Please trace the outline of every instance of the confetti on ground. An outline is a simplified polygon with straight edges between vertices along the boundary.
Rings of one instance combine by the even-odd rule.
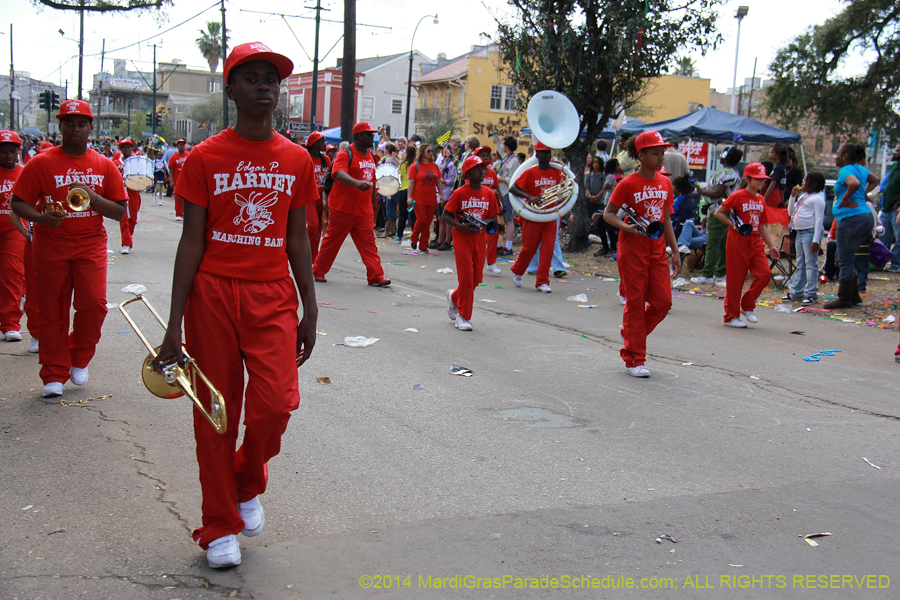
[[[505,287],[500,285],[496,285],[495,284],[494,289],[505,289]]]
[[[372,314],[376,314],[376,315],[380,313],[372,311],[366,311],[367,313]]]
[[[398,266],[409,266],[409,264],[407,263],[392,263],[393,265]]]
[[[316,377],[316,382],[323,385],[329,384],[332,382],[331,381],[329,377]]]
[[[345,307],[338,307],[332,306],[330,302],[317,302],[317,307],[324,308],[329,308],[337,310],[349,310]]]
[[[95,397],[97,398],[91,397],[86,399],[80,400],[61,399],[59,402],[60,405],[65,406],[71,407],[76,406],[83,406],[92,401],[99,400],[107,399],[112,397],[112,393],[108,395],[103,395]]]

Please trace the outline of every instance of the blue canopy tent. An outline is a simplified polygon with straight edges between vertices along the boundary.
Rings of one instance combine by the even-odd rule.
[[[323,130],[322,133],[327,144],[338,146],[342,140],[341,137],[341,126]],[[375,144],[378,144],[380,140],[380,136],[375,133],[374,140]]]

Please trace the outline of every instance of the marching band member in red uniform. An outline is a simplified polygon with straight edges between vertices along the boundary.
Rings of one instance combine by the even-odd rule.
[[[622,292],[626,299],[621,332],[625,344],[620,353],[629,374],[636,377],[650,377],[650,371],[645,367],[647,337],[666,316],[672,305],[669,264],[666,249],[667,244],[672,250],[673,272],[681,271],[680,256],[670,218],[673,197],[671,181],[661,173],[665,150],[670,147],[656,131],[646,131],[628,141],[627,153],[641,164],[639,170],[625,178],[616,186],[604,212],[606,222],[620,229],[617,260]],[[629,207],[649,222],[663,222],[665,235],[652,240],[640,232],[637,223],[626,224],[617,215],[619,208]]]
[[[715,217],[729,226],[726,244],[726,289],[724,326],[744,328],[748,325],[740,319],[741,314],[751,323],[757,323],[758,319],[754,312],[757,300],[771,278],[771,269],[765,253],[764,241],[774,259],[781,255],[772,242],[765,227],[759,226],[766,224],[766,201],[760,192],[770,179],[761,163],[750,163],[743,171],[748,187],[734,191],[715,212]],[[740,235],[737,223],[730,217],[733,210],[742,223],[753,225],[750,235]],[[747,292],[741,295],[748,271],[753,277]]]
[[[17,228],[10,218],[12,191],[15,183],[23,169],[18,163],[18,155],[22,142],[18,135],[11,131],[0,131],[0,334],[8,342],[21,342],[20,323],[22,316],[21,301],[25,286],[25,255],[26,237]]]
[[[182,171],[184,163],[188,155],[186,151],[186,140],[182,139],[177,139],[176,144],[177,152],[171,155],[167,166],[171,177],[171,184],[173,189],[177,185],[177,181]],[[184,210],[183,199],[175,196],[174,202],[175,206],[176,221],[182,221],[184,214]]]
[[[547,293],[552,291],[549,285],[549,275],[558,226],[557,219],[546,222],[539,222],[523,219],[522,228],[522,248],[515,262],[511,268],[514,284],[518,287],[522,286],[522,278],[539,246],[540,252],[535,287],[536,291]],[[562,170],[550,166],[551,149],[538,141],[534,149],[539,165],[527,169],[510,187],[510,193],[529,202],[539,202],[543,193],[548,189],[562,182],[565,176]]]
[[[334,185],[329,195],[329,223],[313,268],[315,282],[326,282],[325,275],[330,269],[345,238],[350,235],[366,267],[368,285],[373,286],[389,286],[391,281],[385,278],[377,250],[374,232],[374,210],[377,205],[377,197],[375,193],[375,178],[376,160],[369,150],[373,143],[375,130],[364,120],[353,127],[354,142],[349,148],[338,152],[333,164],[332,174]]]
[[[228,423],[226,433],[218,435],[198,410],[194,409],[194,429],[202,495],[202,526],[193,531],[193,539],[207,551],[208,564],[214,568],[236,566],[242,561],[236,533],[253,536],[261,533],[266,519],[257,497],[267,489],[267,462],[280,452],[281,438],[292,412],[300,405],[296,367],[309,357],[315,343],[317,311],[305,219],[306,209],[317,197],[313,164],[306,150],[272,130],[272,115],[278,104],[280,82],[292,73],[293,63],[260,42],[237,45],[224,63],[225,92],[238,108],[236,125],[205,141],[189,154],[174,193],[185,201],[185,223],[176,256],[169,324],[155,366],[182,360],[182,318],[187,349],[225,400]],[[245,411],[243,444],[236,450],[242,407]],[[298,292],[303,305],[303,319],[298,320]],[[199,390],[204,403],[210,402],[207,388]],[[244,370],[249,374],[245,392]]]
[[[483,162],[486,168],[486,172],[482,181],[482,186],[489,188],[495,193],[499,206],[503,206],[503,201],[499,191],[500,182],[497,173],[490,167],[491,155],[490,147],[482,146],[475,150],[474,155],[479,157]],[[504,233],[506,227],[500,226],[497,231],[490,235],[485,235],[487,245],[485,258],[487,265],[487,270],[493,275],[497,276],[501,275],[501,269],[496,265],[497,255],[497,242],[501,233]],[[497,224],[502,224],[504,220],[500,219]]]
[[[307,214],[307,231],[310,242],[312,263],[315,263],[318,253],[322,234],[324,214],[324,201],[325,197],[324,182],[331,165],[331,161],[324,153],[327,145],[323,135],[318,131],[314,131],[307,137],[306,146],[314,164],[316,181],[319,196],[314,205],[309,207]]]
[[[63,395],[65,381],[69,379],[76,385],[84,385],[88,379],[88,364],[94,355],[106,314],[107,234],[103,222],[103,216],[118,221],[124,217],[127,197],[121,176],[112,161],[87,147],[92,130],[92,112],[87,102],[67,99],[61,105],[58,117],[63,145],[41,152],[25,166],[13,190],[12,209],[18,216],[34,224],[34,263],[38,265],[36,283],[41,320],[40,375],[44,383],[43,396],[48,398]],[[88,193],[90,208],[81,212],[72,211],[66,204],[67,193],[75,187]],[[39,212],[34,205],[47,200],[62,202],[66,213]],[[70,334],[70,308],[74,306],[75,314]]]
[[[411,237],[411,251],[415,253],[418,245],[418,251],[427,254],[434,216],[439,198],[443,198],[443,183],[440,170],[436,165],[433,159],[433,152],[430,144],[422,143],[418,150],[415,163],[408,167],[408,195],[412,202],[416,220]]]
[[[468,179],[468,183],[455,190],[446,204],[442,218],[446,223],[456,229],[457,233],[454,237],[454,251],[458,281],[457,289],[447,291],[449,317],[456,322],[457,329],[464,331],[472,331],[471,319],[472,315],[474,290],[481,281],[485,258],[485,246],[486,232],[470,224],[458,222],[455,216],[458,213],[466,213],[482,221],[502,219],[501,210],[495,191],[482,183],[487,167],[483,160],[476,156],[470,156],[463,162],[462,169],[464,177]]]
[[[141,206],[141,199],[140,192],[131,189],[126,186],[126,190],[128,197],[128,202],[126,208],[126,216],[120,220],[120,228],[122,249],[121,254],[129,254],[134,246],[133,235],[136,227],[138,212]],[[128,159],[133,153],[134,149],[134,144],[132,140],[126,138],[119,141],[118,145],[120,152],[115,155],[112,159],[121,174],[124,170],[124,161]]]

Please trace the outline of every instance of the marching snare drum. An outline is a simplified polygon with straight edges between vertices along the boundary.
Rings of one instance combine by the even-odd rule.
[[[392,164],[386,163],[381,163],[376,169],[376,190],[379,195],[388,197],[392,196],[398,192],[401,184],[400,180],[401,176],[398,168]]]
[[[152,160],[143,156],[131,156],[124,161],[123,166],[123,177],[126,188],[136,191],[143,191],[151,187],[154,183],[154,164]]]

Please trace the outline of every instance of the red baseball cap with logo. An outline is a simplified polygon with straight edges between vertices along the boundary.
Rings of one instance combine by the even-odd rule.
[[[761,163],[751,163],[746,166],[743,173],[744,177],[752,178],[769,179],[771,178],[766,174],[765,166]]]
[[[119,140],[118,145],[119,149],[120,148],[125,145],[129,145],[133,147],[134,147],[134,143],[131,139],[127,138],[126,138]]]
[[[486,164],[479,156],[472,155],[472,156],[467,157],[463,163],[462,169],[464,174],[465,174],[471,169],[479,165]]]
[[[476,148],[473,154],[473,155],[477,155],[483,152],[487,152],[490,155],[492,151],[490,147],[486,146],[481,146],[477,148]]]
[[[11,143],[20,146],[23,144],[20,138],[14,131],[4,130],[0,132],[0,143]]]
[[[177,145],[182,143],[186,144],[186,140],[184,139],[179,139],[178,140],[177,139],[175,143],[176,147]]]
[[[673,144],[665,142],[660,133],[656,131],[645,131],[637,136],[635,140],[635,148],[637,152],[650,147],[673,147]]]
[[[361,121],[354,125],[352,132],[354,135],[360,133],[368,132],[375,133],[378,131],[371,127],[369,123],[365,121]]]
[[[534,147],[535,152],[536,151],[549,151],[552,149],[540,141],[537,141],[537,142]]]
[[[308,135],[306,142],[307,147],[311,147],[314,144],[321,139],[325,139],[322,133],[318,131],[313,131]]]
[[[277,69],[281,80],[287,78],[293,71],[293,62],[285,56],[275,53],[266,45],[260,42],[252,42],[239,45],[233,48],[225,62],[223,70],[223,74],[224,80],[227,84],[230,71],[234,68],[240,65],[251,61],[262,60],[272,63]]]
[[[83,100],[70,99],[61,103],[60,108],[60,112],[55,116],[60,120],[67,116],[84,116],[93,120],[93,115],[89,104]]]

